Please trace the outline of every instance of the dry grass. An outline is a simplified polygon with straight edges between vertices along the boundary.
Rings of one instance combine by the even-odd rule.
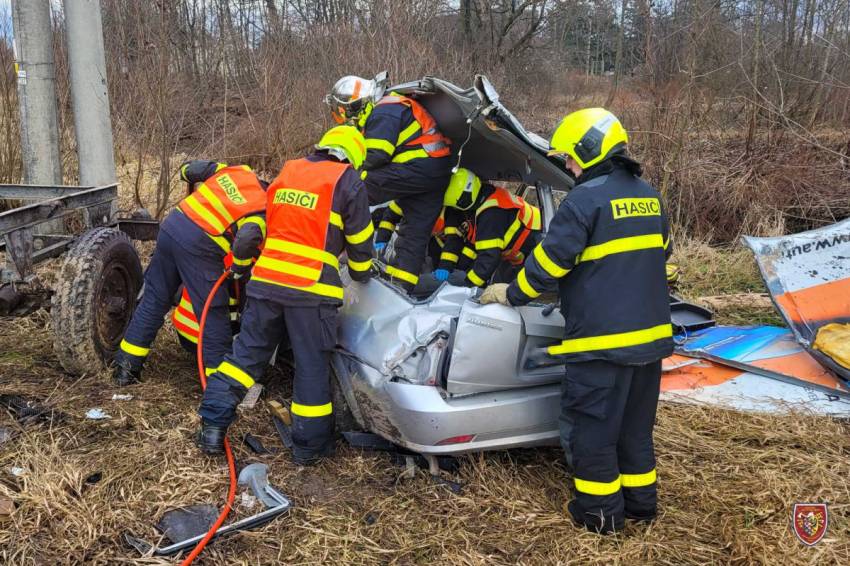
[[[563,507],[569,496],[569,478],[558,449],[522,450],[464,457],[458,479],[467,485],[461,495],[454,495],[421,472],[413,479],[400,479],[401,471],[386,455],[362,453],[341,445],[337,458],[314,469],[293,469],[285,454],[257,457],[236,441],[237,462],[262,461],[270,465],[272,481],[294,500],[294,511],[262,529],[213,543],[203,556],[205,564],[332,563],[371,564],[516,564],[563,563],[592,564],[821,563],[847,564],[850,560],[850,424],[802,415],[784,417],[749,415],[702,407],[663,406],[659,416],[657,437],[662,515],[658,523],[649,527],[630,525],[620,537],[602,538],[573,528]],[[18,429],[18,437],[0,447],[0,497],[10,497],[18,507],[10,519],[0,523],[0,562],[11,564],[168,564],[170,560],[141,557],[122,543],[121,533],[128,531],[155,541],[154,523],[170,508],[205,502],[221,505],[227,484],[223,461],[200,456],[191,443],[199,394],[191,361],[177,346],[172,332],[163,332],[150,362],[146,384],[125,389],[136,397],[130,401],[110,401],[115,390],[104,375],[75,380],[62,375],[52,354],[45,312],[0,324],[0,393],[30,394],[70,416],[64,422],[20,428],[8,415],[0,414],[0,425]],[[830,502],[828,538],[812,549],[799,544],[790,529],[790,509],[798,501]],[[270,447],[280,446],[262,404],[239,421],[231,436],[238,441],[249,430]],[[692,291],[705,294],[749,289],[695,270],[702,263],[691,256],[684,262]],[[106,422],[85,420],[86,409],[99,406],[114,417]],[[710,270],[732,278],[724,254],[717,254]],[[273,373],[271,396],[284,396],[286,375]],[[104,475],[98,483],[86,484],[86,479],[98,471]],[[8,471],[14,465],[27,471],[16,479]]]

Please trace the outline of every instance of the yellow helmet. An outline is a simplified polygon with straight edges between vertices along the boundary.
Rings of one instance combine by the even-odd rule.
[[[477,200],[481,186],[481,180],[476,174],[465,168],[459,168],[453,174],[444,196],[444,205],[462,210],[467,210],[473,206]]]
[[[606,159],[612,151],[619,148],[628,143],[628,134],[618,119],[610,112],[602,108],[587,108],[569,114],[562,120],[551,139],[549,155],[568,155],[575,160],[582,169],[586,169]]]
[[[348,161],[355,169],[359,169],[366,157],[366,143],[363,134],[356,128],[352,126],[343,125],[334,127],[326,132],[315,147],[319,149],[325,150],[341,160]]]

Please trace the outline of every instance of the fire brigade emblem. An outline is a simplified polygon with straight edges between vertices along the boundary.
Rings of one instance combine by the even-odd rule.
[[[798,538],[805,544],[811,546],[819,542],[824,536],[826,532],[828,524],[828,512],[826,503],[798,503],[794,505],[792,516],[792,522],[794,531]]]

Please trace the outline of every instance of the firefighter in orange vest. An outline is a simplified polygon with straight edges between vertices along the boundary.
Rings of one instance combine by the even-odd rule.
[[[336,346],[336,314],[343,297],[339,255],[346,251],[348,272],[353,280],[364,282],[371,277],[373,227],[365,189],[357,171],[367,153],[362,133],[352,126],[337,126],[327,132],[317,144],[315,153],[305,158],[286,162],[278,176],[269,187],[267,209],[268,234],[246,289],[248,299],[240,331],[232,350],[210,376],[199,411],[203,423],[196,442],[203,452],[214,454],[222,452],[226,429],[234,419],[236,406],[263,371],[278,344],[287,335],[294,354],[295,370],[291,411],[293,422],[293,457],[297,464],[308,465],[333,453],[333,421],[329,367],[331,350]]]
[[[261,234],[265,231],[264,213],[266,196],[264,184],[247,165],[229,166],[223,163],[196,160],[182,164],[179,177],[190,185],[190,193],[162,222],[154,254],[146,271],[143,296],[134,313],[115,360],[113,378],[118,385],[127,385],[139,381],[143,364],[182,283],[193,305],[203,305],[215,282],[223,270],[223,263],[236,234],[247,226],[255,226]],[[216,367],[230,350],[232,339],[227,288],[222,288],[211,303],[204,340],[204,359],[209,367]],[[248,270],[262,240],[261,236],[252,241],[242,237],[239,249],[233,248],[235,271]]]
[[[418,282],[432,229],[442,209],[443,193],[451,175],[452,162],[449,139],[440,132],[434,119],[421,104],[412,98],[393,94],[384,96],[384,88],[380,80],[369,80],[354,76],[346,76],[339,80],[326,98],[335,119],[341,123],[354,123],[362,130],[366,140],[367,154],[363,164],[361,174],[368,190],[370,206],[394,200],[405,212],[403,221],[399,226],[395,257],[387,267],[386,274],[396,283],[409,292]]]
[[[504,188],[482,183],[476,174],[466,168],[459,168],[453,175],[445,194],[447,236],[438,266],[433,275],[439,281],[449,280],[452,284],[483,287],[493,278],[498,282],[509,282],[520,269],[525,258],[542,238],[541,231],[541,215],[539,210]],[[454,271],[467,255],[472,255],[472,265],[462,271]],[[466,222],[470,227],[465,239],[459,227]],[[468,249],[467,241],[474,245],[474,251]]]

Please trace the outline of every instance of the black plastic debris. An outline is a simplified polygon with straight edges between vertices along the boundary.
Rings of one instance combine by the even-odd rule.
[[[249,433],[246,433],[243,438],[243,441],[254,453],[259,455],[268,454],[269,450],[265,448],[261,441],[256,437]]]
[[[55,411],[51,408],[42,405],[38,402],[20,395],[10,394],[0,395],[0,407],[5,409],[17,420],[23,424],[28,424],[36,422],[46,422],[51,423],[65,416]]]
[[[103,476],[102,472],[98,471],[91,474],[84,479],[85,483],[91,485],[98,483],[102,480]]]
[[[366,525],[370,525],[370,526],[377,522],[377,518],[373,513],[369,512],[364,516],[363,520]]]
[[[219,515],[219,511],[214,505],[200,504],[176,509],[166,512],[155,527],[161,532],[173,543],[186,540],[206,533],[215,522]]]
[[[293,442],[292,437],[291,428],[282,421],[276,417],[272,417],[275,427],[281,440],[283,444],[286,448],[291,450],[293,447]]]
[[[345,431],[343,435],[348,444],[355,448],[370,450],[395,452],[399,448],[389,441],[373,433],[353,431]]]

